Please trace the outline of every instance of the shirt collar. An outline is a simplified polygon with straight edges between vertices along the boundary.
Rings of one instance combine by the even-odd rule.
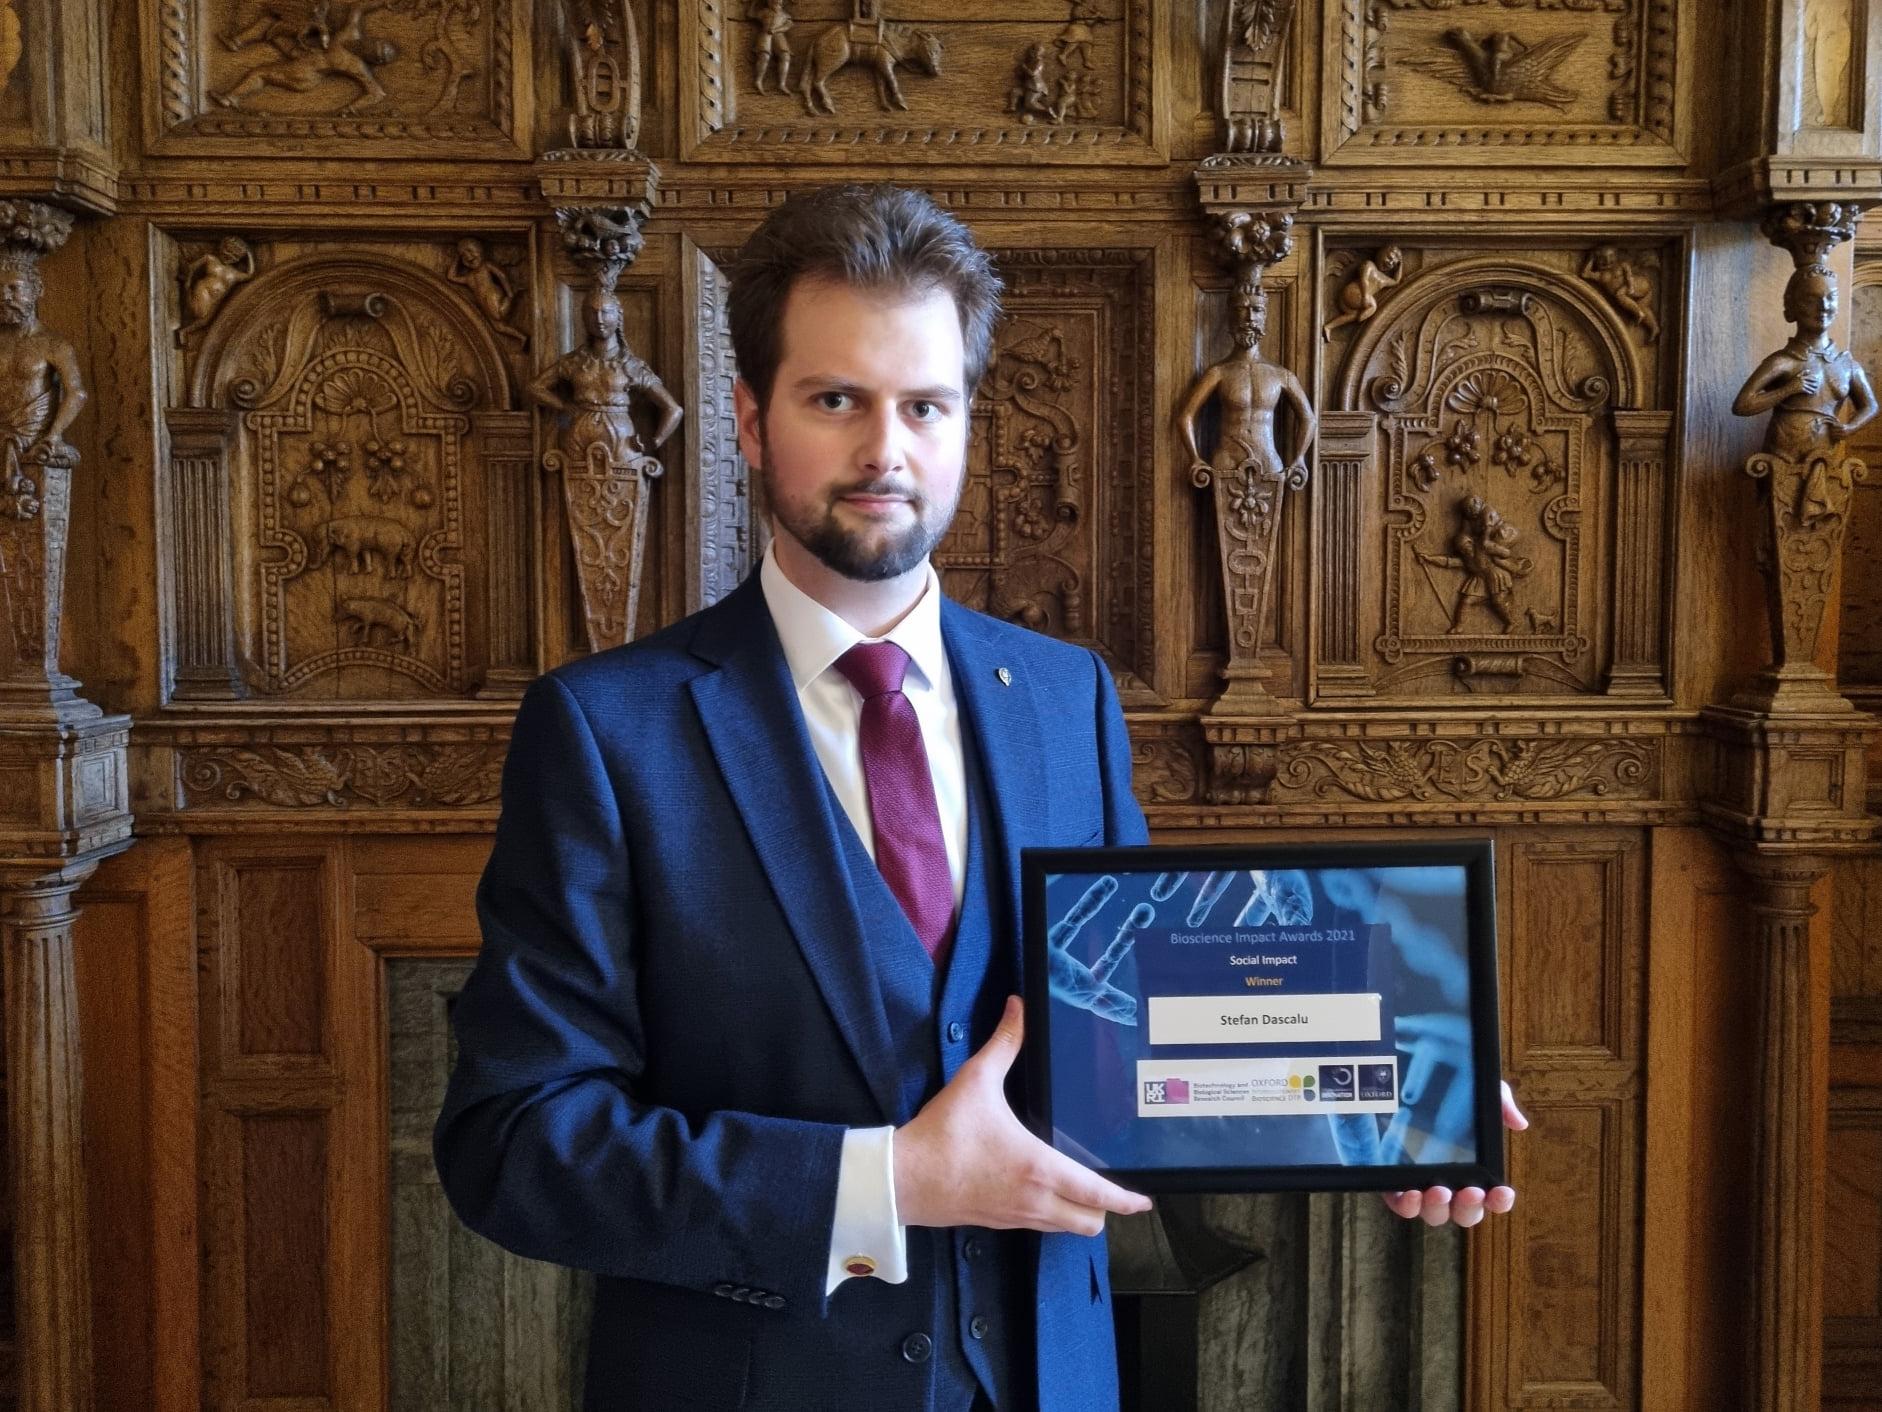
[[[857,642],[893,641],[908,653],[913,668],[928,689],[938,689],[946,679],[946,656],[940,628],[941,585],[932,564],[928,566],[926,583],[920,598],[906,616],[882,638],[867,638],[835,613],[791,583],[776,563],[774,549],[768,545],[760,567],[760,585],[799,695]]]

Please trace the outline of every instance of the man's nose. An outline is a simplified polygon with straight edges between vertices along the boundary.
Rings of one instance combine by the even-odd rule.
[[[887,474],[904,469],[906,457],[904,428],[896,406],[892,402],[877,405],[864,420],[862,438],[857,449],[860,466],[876,474]]]

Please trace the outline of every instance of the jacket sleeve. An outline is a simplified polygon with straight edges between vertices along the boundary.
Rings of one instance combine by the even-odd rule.
[[[1096,730],[1105,809],[1105,843],[1115,846],[1147,845],[1149,837],[1144,814],[1132,791],[1132,760],[1130,739],[1112,679],[1101,658],[1094,652],[1092,656],[1096,678]]]
[[[631,865],[617,797],[587,719],[568,689],[551,675],[532,684],[519,709],[504,770],[496,841],[475,895],[483,948],[451,1015],[458,1056],[434,1133],[434,1159],[449,1203],[470,1229],[521,1255],[616,1276],[702,1289],[745,1286],[748,1303],[779,1296],[797,1311],[821,1310],[844,1127],[733,1111],[686,1113],[642,1101],[635,1092],[648,1063],[637,997],[637,959],[651,939],[637,934]]]

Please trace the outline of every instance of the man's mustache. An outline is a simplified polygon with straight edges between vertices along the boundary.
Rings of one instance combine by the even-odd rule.
[[[831,499],[857,495],[868,496],[897,497],[918,503],[922,498],[914,485],[889,478],[881,478],[838,488],[831,492]]]

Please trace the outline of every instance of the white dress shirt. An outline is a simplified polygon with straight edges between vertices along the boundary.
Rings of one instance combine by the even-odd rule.
[[[781,643],[812,744],[833,791],[866,850],[874,859],[874,837],[859,741],[861,696],[834,663],[857,642],[891,641],[904,648],[912,661],[902,689],[915,710],[927,755],[957,909],[964,891],[968,821],[964,759],[959,710],[940,629],[941,585],[931,565],[922,595],[899,623],[881,638],[869,638],[788,581],[768,546],[760,567],[760,585]],[[907,1278],[905,1238],[896,1208],[893,1178],[892,1127],[848,1130],[842,1148],[825,1292],[851,1277],[845,1267],[851,1256],[864,1255],[874,1262],[874,1277],[898,1284]]]

